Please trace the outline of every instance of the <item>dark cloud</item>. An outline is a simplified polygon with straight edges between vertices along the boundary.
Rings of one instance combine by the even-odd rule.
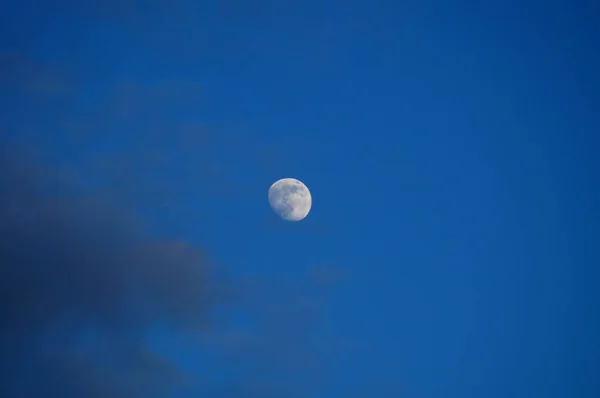
[[[61,189],[47,190],[49,172],[0,147],[0,343],[2,347],[0,395],[4,397],[56,396],[67,397],[137,397],[160,396],[177,383],[179,375],[175,367],[154,353],[143,343],[146,330],[158,322],[166,323],[182,330],[201,332],[209,328],[208,310],[213,308],[220,293],[210,277],[210,267],[202,252],[181,242],[154,240],[144,231],[131,214],[112,208],[98,199],[93,199]]]

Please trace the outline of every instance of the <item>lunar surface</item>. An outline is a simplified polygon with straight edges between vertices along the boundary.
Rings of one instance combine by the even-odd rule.
[[[275,213],[285,220],[290,221],[299,221],[305,218],[310,211],[312,203],[311,194],[307,187],[299,180],[292,178],[285,178],[277,181],[270,187],[268,194],[269,203]]]

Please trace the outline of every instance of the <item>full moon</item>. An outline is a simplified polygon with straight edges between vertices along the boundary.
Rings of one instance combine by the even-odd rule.
[[[269,203],[275,213],[285,220],[290,221],[299,221],[305,218],[310,211],[312,203],[311,194],[307,187],[299,180],[292,178],[284,178],[275,182],[270,188],[268,192],[268,197]]]

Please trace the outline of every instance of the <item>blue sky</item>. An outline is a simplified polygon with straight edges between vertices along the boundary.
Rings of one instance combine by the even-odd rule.
[[[0,118],[2,139],[13,153],[36,159],[42,170],[40,184],[68,186],[82,196],[109,203],[137,220],[125,227],[145,239],[179,241],[201,251],[214,268],[215,290],[226,284],[229,298],[208,303],[209,330],[180,326],[178,317],[153,309],[155,294],[139,305],[154,321],[139,323],[135,341],[185,375],[185,388],[172,392],[170,379],[164,382],[166,396],[267,397],[596,397],[600,385],[592,370],[600,367],[598,301],[598,150],[600,142],[600,57],[599,8],[591,2],[541,1],[470,2],[418,1],[203,1],[101,2],[84,6],[75,2],[30,0],[0,7]],[[313,193],[313,209],[303,222],[287,223],[275,217],[267,202],[268,186],[283,176],[301,179]],[[79,327],[77,316],[65,339],[93,341],[107,329],[122,340],[127,330],[112,317],[102,318],[101,327]],[[71,223],[101,241],[86,213],[71,210]],[[169,302],[174,313],[197,312],[186,300]],[[37,352],[16,350],[12,359],[35,361]],[[2,387],[16,396],[12,373],[6,373]],[[51,350],[47,334],[34,337],[41,350]],[[125,396],[162,396],[158,388]],[[90,355],[96,366],[108,366],[96,354]],[[82,396],[81,386],[69,386],[73,396]],[[137,368],[142,380],[156,377]],[[11,193],[14,181],[1,189]],[[102,242],[97,253],[109,252]]]

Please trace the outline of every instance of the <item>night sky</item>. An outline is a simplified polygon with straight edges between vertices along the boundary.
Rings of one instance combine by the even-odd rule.
[[[467,398],[600,397],[600,333],[600,3],[590,1],[288,0],[121,1],[23,0],[0,4],[0,396],[4,398],[389,398]],[[266,193],[273,182],[286,176],[302,180],[312,192],[313,207],[306,220],[284,222],[270,209]]]

